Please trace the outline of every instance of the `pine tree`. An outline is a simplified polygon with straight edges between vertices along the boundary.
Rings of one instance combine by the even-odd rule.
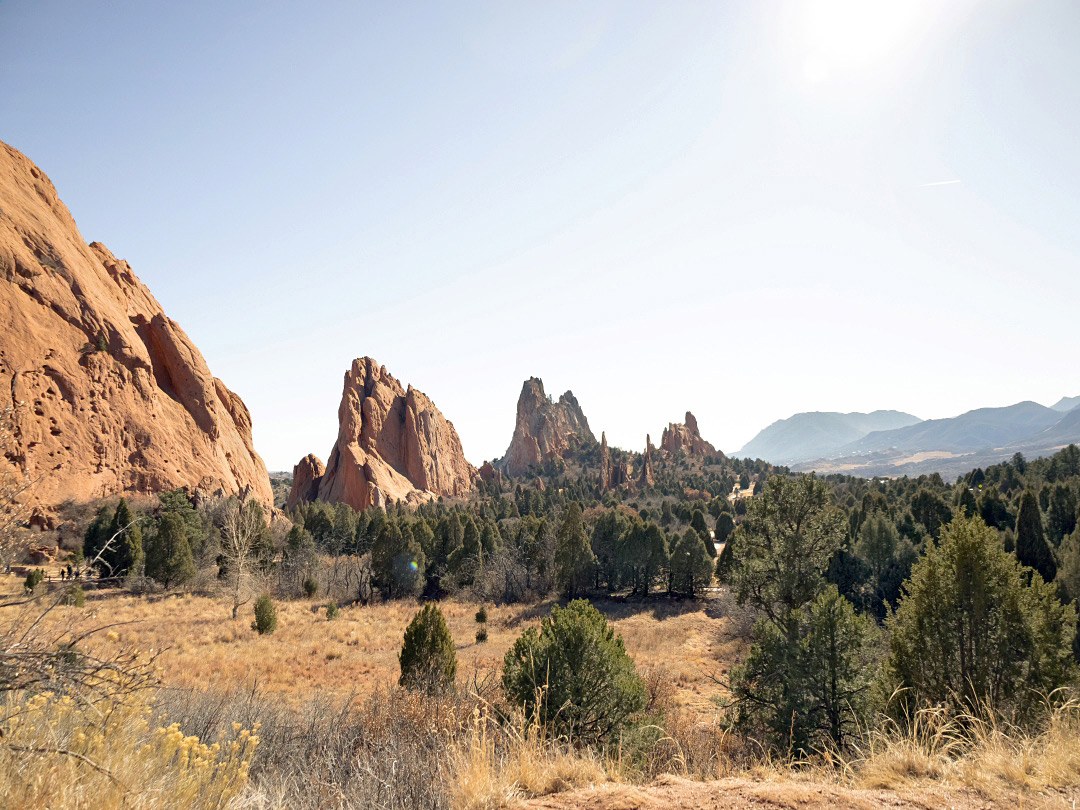
[[[692,597],[700,593],[711,581],[714,565],[699,534],[692,528],[688,528],[672,549],[669,561],[675,592]]]
[[[998,711],[1032,709],[1057,688],[1073,679],[1074,671],[1071,656],[1076,624],[1076,609],[1060,605],[1053,588],[1036,577],[1029,579],[1014,557],[1002,549],[996,532],[977,518],[956,517],[943,532],[940,547],[931,547],[913,568],[904,596],[889,624],[889,669],[896,686],[908,690],[898,707],[910,709],[923,704],[951,704],[959,700],[964,711],[978,711],[987,705]]]
[[[122,576],[135,570],[143,556],[142,531],[136,519],[125,500],[121,499],[116,508],[109,527],[109,536],[113,539],[111,545],[102,556],[102,560],[108,567],[112,576]]]
[[[407,537],[399,528],[396,521],[387,521],[375,542],[372,549],[372,570],[375,583],[382,588],[388,597],[393,598],[418,594],[422,588],[425,580],[426,559],[410,532]]]
[[[432,694],[442,693],[453,686],[456,672],[456,656],[454,642],[442,613],[434,603],[428,603],[414,617],[405,631],[403,643],[399,656],[400,673],[399,686]]]
[[[555,557],[555,576],[561,590],[569,598],[573,598],[587,589],[597,559],[593,552],[583,523],[581,506],[575,500],[567,506],[562,520],[556,532]]]
[[[183,519],[175,512],[167,512],[161,516],[155,531],[147,537],[146,562],[146,574],[167,588],[187,582],[195,576],[196,570]]]
[[[1031,491],[1026,491],[1021,498],[1019,511],[1016,524],[1016,556],[1020,563],[1035,569],[1042,577],[1045,582],[1052,582],[1056,574],[1056,564],[1051,550],[1046,540],[1043,529],[1042,516],[1036,497]]]

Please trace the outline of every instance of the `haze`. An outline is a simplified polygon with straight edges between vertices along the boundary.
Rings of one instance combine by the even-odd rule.
[[[1048,404],[1080,391],[1076,371],[1080,190],[1079,5],[1073,2],[466,3],[93,3],[3,1],[0,9],[0,136],[48,172],[87,240],[99,240],[125,259],[253,413],[256,446],[270,469],[289,469],[307,451],[325,457],[335,437],[342,375],[354,356],[370,355],[430,396],[457,428],[470,462],[503,455],[510,438],[521,380],[540,375],[551,395],[572,388],[596,432],[637,451],[690,408],[707,440],[730,452],[767,424],[800,411],[898,409],[929,419],[1030,398]]]

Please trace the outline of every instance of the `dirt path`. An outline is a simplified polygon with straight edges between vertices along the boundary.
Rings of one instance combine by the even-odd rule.
[[[988,810],[1023,808],[1027,810],[1055,810],[1074,807],[1080,793],[1061,794],[1003,793],[993,796],[985,796],[973,790],[931,785],[890,790],[867,790],[801,780],[761,781],[739,778],[703,783],[667,776],[649,786],[608,785],[556,794],[522,803],[519,807],[534,810],[795,810]]]

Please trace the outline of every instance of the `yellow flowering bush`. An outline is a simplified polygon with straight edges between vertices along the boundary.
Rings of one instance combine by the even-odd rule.
[[[184,733],[177,723],[164,725],[166,718],[155,716],[143,693],[124,701],[110,699],[93,704],[46,692],[31,696],[7,696],[0,719],[0,807],[101,808],[222,808],[245,787],[252,754],[258,743],[258,725],[249,730],[234,724],[232,731],[209,743]]]

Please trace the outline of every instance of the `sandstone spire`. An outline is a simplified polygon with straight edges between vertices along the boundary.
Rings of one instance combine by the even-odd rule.
[[[406,389],[371,357],[357,358],[345,375],[342,399],[338,410],[339,434],[317,486],[315,497],[329,503],[343,502],[360,511],[372,505],[382,506],[391,501],[421,502],[442,495],[464,495],[471,487],[477,471],[465,460],[459,439],[453,426],[424,394],[410,386]],[[296,492],[296,478],[290,502]],[[297,469],[306,465],[303,459]]]
[[[515,430],[508,451],[500,464],[507,474],[515,477],[524,474],[531,466],[540,464],[554,457],[564,457],[569,450],[595,440],[581,407],[571,391],[564,393],[557,402],[552,402],[544,392],[542,380],[532,377],[524,383],[518,402]]]

